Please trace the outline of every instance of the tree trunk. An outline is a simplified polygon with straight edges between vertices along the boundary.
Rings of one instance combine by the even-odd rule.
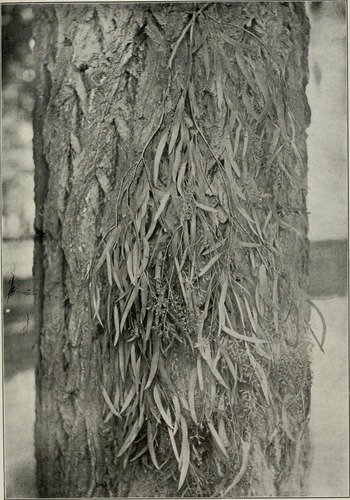
[[[205,4],[65,5],[38,7],[35,36],[37,91],[34,125],[34,149],[36,169],[36,218],[35,273],[39,339],[39,352],[36,376],[37,395],[36,450],[39,495],[45,497],[138,496],[301,496],[308,457],[308,418],[311,380],[308,355],[308,253],[306,200],[307,165],[305,131],[309,123],[309,109],[306,101],[308,24],[302,3],[236,3]]]

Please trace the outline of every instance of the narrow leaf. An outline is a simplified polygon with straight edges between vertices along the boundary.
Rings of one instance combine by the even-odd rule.
[[[118,349],[119,368],[121,377],[123,381],[124,383],[125,381],[125,371],[124,352],[124,343],[123,339],[120,339]]]
[[[141,294],[140,292],[141,304],[141,322],[142,324],[144,320],[146,315],[148,302],[148,291],[149,293],[148,285],[148,281],[145,272],[142,272],[141,277],[140,288]]]
[[[268,386],[267,377],[265,372],[261,365],[258,362],[251,353],[248,347],[247,349],[248,354],[252,367],[253,367],[256,374],[260,383],[264,396],[266,400],[267,404],[269,404],[270,400],[271,393]]]
[[[230,140],[229,136],[226,138],[225,145],[227,156],[227,157],[233,169],[238,177],[242,176],[238,166],[238,165],[234,157],[234,152],[232,148],[231,140]]]
[[[131,308],[134,303],[138,293],[139,289],[139,283],[137,283],[129,297],[124,311],[121,319],[120,326],[120,332],[122,332],[124,326],[128,315]]]
[[[139,385],[138,374],[137,370],[136,351],[135,342],[132,342],[131,345],[130,353],[132,372],[133,374],[137,383],[137,387]],[[138,333],[138,329],[136,325],[135,326],[135,335],[136,333],[136,329]]]
[[[175,418],[176,422],[178,422],[180,421],[181,413],[180,405],[178,397],[175,395],[173,395],[172,399],[173,401],[175,413]]]
[[[119,412],[119,406],[120,392],[119,387],[117,384],[115,395],[113,402],[113,405],[116,411]],[[104,419],[104,423],[108,422],[113,415],[114,414],[110,411],[105,420]]]
[[[144,347],[145,347],[149,338],[151,331],[151,330],[153,323],[154,314],[153,310],[149,310],[147,314],[146,332],[145,334],[144,343]]]
[[[255,224],[255,221],[248,215],[246,211],[241,205],[237,204],[237,209],[241,214],[248,222],[248,223]],[[258,236],[257,232],[253,229],[254,233]]]
[[[279,126],[280,126],[281,134],[283,138],[287,143],[288,141],[288,137],[286,127],[285,117],[284,106],[283,98],[281,93],[277,93],[274,102],[276,108]]]
[[[182,163],[181,167],[180,167],[177,179],[177,187],[178,191],[181,195],[183,194],[182,189],[182,184],[184,177],[186,169],[188,163],[187,161],[183,163]]]
[[[266,340],[260,339],[255,337],[251,337],[244,335],[240,334],[232,329],[227,327],[223,325],[222,328],[223,331],[234,338],[238,339],[239,340],[244,340],[244,341],[253,343],[258,344],[266,343]]]
[[[221,32],[220,35],[225,42],[235,47],[236,48],[241,46],[241,42],[236,40],[235,40],[223,32]]]
[[[212,207],[204,205],[200,203],[196,203],[196,205],[199,209],[200,208],[205,211],[214,213],[218,213],[218,210]]]
[[[193,80],[191,80],[189,85],[189,89],[188,94],[192,112],[194,116],[195,117],[199,117],[200,114],[197,102],[196,100],[195,89],[194,85]]]
[[[221,439],[214,426],[212,422],[208,421],[208,426],[213,437],[215,441],[219,448],[225,456],[226,458],[230,458],[229,457],[226,450],[224,445],[221,440]]]
[[[173,181],[176,181],[177,176],[180,163],[182,156],[182,148],[183,144],[182,141],[180,141],[176,149],[176,151],[174,161],[172,167],[172,175]]]
[[[235,139],[234,147],[233,156],[236,157],[238,150],[240,138],[240,133],[242,128],[242,124],[239,122],[236,130]]]
[[[280,128],[278,127],[277,126],[273,132],[272,137],[272,138],[269,150],[269,155],[270,157],[273,156],[276,150],[280,136]]]
[[[180,459],[178,452],[177,447],[174,436],[174,431],[169,427],[167,427],[171,443],[174,453],[174,455],[178,463],[179,463]]]
[[[203,48],[202,52],[203,56],[203,61],[206,73],[206,78],[208,81],[210,74],[210,66],[209,53],[207,40],[206,35],[203,35],[203,43],[202,48]]]
[[[219,327],[224,323],[225,313],[225,303],[228,287],[229,278],[227,274],[226,276],[223,283],[219,301]]]
[[[146,393],[146,398],[148,402],[148,406],[153,416],[158,423],[161,424],[161,418],[159,412],[156,407],[154,403],[154,400],[149,392]]]
[[[269,93],[267,85],[265,83],[264,79],[264,75],[259,72],[260,71],[255,70],[254,73],[255,80],[264,98],[266,104],[269,100]]]
[[[174,261],[178,276],[179,280],[179,281],[183,295],[185,302],[188,306],[188,301],[184,285],[182,277],[181,270],[177,257],[175,255],[174,260]]]
[[[263,228],[264,234],[266,231],[266,229],[269,222],[272,216],[272,211],[270,210],[265,220]]]
[[[153,340],[152,344],[153,348],[153,354],[152,356],[150,372],[147,384],[146,383],[145,389],[146,391],[151,384],[157,371],[159,361],[160,351],[160,341],[159,336],[157,332],[154,332],[153,336]]]
[[[288,395],[286,395],[282,404],[282,420],[283,428],[287,436],[292,442],[296,442],[296,440],[291,431],[290,425],[288,417],[286,404],[288,401]]]
[[[143,418],[136,420],[127,437],[122,446],[117,454],[117,458],[118,457],[122,456],[125,452],[132,444],[135,440],[142,426],[143,420]]]
[[[245,331],[245,325],[244,316],[242,308],[240,299],[237,293],[234,291],[233,293],[236,300],[236,301],[239,311],[241,319],[243,331]]]
[[[179,483],[178,490],[180,490],[184,482],[187,475],[188,470],[190,461],[190,450],[188,438],[188,433],[187,424],[185,418],[181,415],[181,420],[182,442],[180,460],[180,464],[181,470]]]
[[[120,418],[120,414],[118,413],[109,397],[107,392],[103,385],[101,383],[100,385],[102,394],[109,408],[114,415]]]
[[[158,208],[153,220],[147,233],[145,239],[149,240],[153,233],[157,222],[162,213],[163,212],[171,194],[169,190],[163,197]]]
[[[157,384],[155,384],[153,392],[154,400],[161,415],[168,426],[168,427],[173,428],[173,426],[171,420],[169,416],[165,410],[162,404],[160,395]]]
[[[132,252],[132,263],[134,278],[132,282],[132,283],[134,286],[138,277],[139,277],[138,272],[139,266],[140,268],[139,261],[139,246],[138,241],[136,238]]]
[[[219,348],[222,353],[224,358],[233,377],[236,383],[238,379],[238,375],[236,370],[230,357],[226,349],[223,345],[220,345]]]
[[[130,458],[130,463],[134,462],[135,461],[143,455],[148,449],[148,444],[146,444],[140,451],[140,452],[135,455],[131,460]]]
[[[93,298],[94,314],[93,319],[97,319],[100,325],[103,327],[103,324],[99,314],[100,302],[100,292],[98,287],[96,285],[94,291],[92,298]]]
[[[229,486],[223,493],[221,496],[225,498],[228,494],[238,483],[242,478],[246,470],[248,465],[249,453],[251,444],[250,442],[242,441],[242,464],[240,470],[235,478]]]
[[[256,323],[251,311],[251,309],[247,300],[245,296],[244,299],[244,300],[246,308],[251,325],[254,332],[256,333],[257,327],[256,328]]]
[[[204,275],[218,260],[221,256],[223,254],[217,254],[211,259],[210,260],[198,275],[198,277],[200,277]]]
[[[260,316],[263,317],[264,315],[264,303],[261,299],[260,297],[259,284],[257,284],[255,290],[255,297],[257,310]]]
[[[196,425],[198,425],[198,422],[195,409],[195,390],[197,378],[197,370],[195,367],[192,371],[190,378],[189,385],[188,397],[189,403],[190,413],[193,420]]]
[[[225,448],[228,448],[230,443],[226,432],[225,423],[223,418],[220,418],[219,425],[219,431],[218,433],[223,444]]]
[[[252,78],[249,71],[244,58],[241,52],[242,51],[237,50],[235,54],[236,60],[238,65],[246,80],[250,86],[252,90],[256,92],[256,87],[255,83]]]
[[[264,264],[261,264],[259,271],[260,292],[260,293],[262,297],[266,302],[269,298],[269,291],[267,279],[267,273]]]
[[[222,72],[219,64],[217,64],[216,75],[216,83],[217,95],[218,107],[220,111],[222,109],[223,99],[223,93]]]
[[[196,232],[197,226],[197,221],[196,212],[194,211],[191,218],[190,233],[190,237],[191,245],[195,246],[197,239],[197,230]],[[191,276],[191,282],[192,280],[192,274]],[[194,260],[192,264],[194,265]]]
[[[169,147],[169,155],[172,151],[178,136],[183,114],[184,108],[185,97],[182,95],[179,100],[175,113],[174,124],[172,129],[170,142]]]
[[[197,358],[197,370],[199,387],[202,392],[203,392],[204,388],[203,375],[202,373],[201,358],[199,355]]]
[[[154,222],[156,222],[159,218],[164,210],[165,207],[169,199],[171,192],[170,194],[170,191],[165,193],[160,203],[156,213],[154,217]]]
[[[239,241],[236,242],[241,246],[245,248],[260,248],[262,246],[261,243],[254,243]]]
[[[227,389],[229,388],[218,371],[211,357],[209,349],[205,349],[205,351],[202,347],[201,352],[201,353],[203,357],[207,363],[212,373],[217,380]]]
[[[252,209],[252,213],[253,217],[257,230],[259,236],[262,241],[264,241],[264,239],[261,232],[260,223],[258,216],[254,207]]]
[[[107,272],[108,282],[111,288],[112,286],[112,267],[111,256],[109,252],[107,252],[106,255],[106,262]]]
[[[159,142],[155,156],[154,163],[154,173],[153,177],[154,185],[157,185],[159,170],[159,166],[162,155],[166,144],[169,132],[168,129],[167,129],[162,136]]]
[[[134,283],[135,279],[132,263],[133,256],[131,250],[128,255],[126,263],[127,267],[127,269],[131,284],[132,283]]]
[[[114,306],[114,321],[115,331],[114,346],[116,346],[118,342],[120,331],[119,315],[117,303]]]
[[[201,253],[204,257],[205,256],[223,246],[226,240],[226,238],[223,240],[218,242],[211,246]]]
[[[323,351],[323,348],[326,336],[327,331],[327,327],[325,319],[321,311],[312,301],[308,299],[307,301],[311,306],[311,307],[315,309],[319,316],[321,320],[322,324],[322,331],[321,340],[319,343],[320,346]]]
[[[136,388],[135,384],[133,384],[126,398],[120,411],[120,415],[121,414],[127,409],[130,404],[136,393]]]
[[[150,453],[151,459],[155,467],[159,470],[160,468],[158,464],[157,459],[155,453],[154,445],[154,441],[156,434],[156,430],[154,433],[153,430],[153,426],[152,424],[148,419],[147,424],[147,440],[148,446]]]

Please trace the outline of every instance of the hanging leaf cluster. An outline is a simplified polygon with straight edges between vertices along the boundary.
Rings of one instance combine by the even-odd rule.
[[[242,31],[239,40],[218,29],[210,31],[208,22],[198,23],[198,10],[185,29],[169,60],[170,82],[180,44],[187,44],[189,55],[188,74],[171,119],[162,111],[159,126],[152,133],[139,161],[132,167],[129,181],[124,180],[119,194],[115,227],[105,236],[103,249],[92,272],[91,281],[92,299],[95,318],[101,323],[100,275],[105,273],[109,288],[106,318],[116,351],[116,383],[112,395],[101,385],[107,412],[105,421],[115,418],[123,430],[118,455],[126,464],[148,454],[156,470],[163,467],[158,452],[165,434],[171,444],[172,456],[179,466],[178,487],[182,488],[189,472],[195,477],[200,467],[204,446],[189,437],[197,433],[208,439],[223,465],[238,464],[234,483],[223,485],[225,494],[238,483],[247,468],[251,419],[269,409],[291,437],[298,425],[287,414],[288,398],[284,399],[283,412],[279,413],[275,401],[285,397],[272,382],[270,373],[275,346],[283,334],[280,311],[281,295],[291,292],[278,245],[278,231],[289,231],[298,236],[304,223],[301,209],[297,215],[297,223],[289,215],[288,207],[281,208],[283,186],[294,187],[300,182],[286,160],[292,154],[294,165],[303,163],[296,144],[295,121],[287,103],[281,67],[257,36],[252,40]],[[226,117],[220,144],[214,147],[201,125],[203,118],[200,95],[202,78],[214,82],[215,107]],[[172,352],[176,347],[190,352],[191,367],[186,390],[180,390],[171,364]],[[238,418],[239,407],[245,408],[247,419]],[[200,66],[204,74],[197,75]],[[259,176],[266,181],[258,183]]]

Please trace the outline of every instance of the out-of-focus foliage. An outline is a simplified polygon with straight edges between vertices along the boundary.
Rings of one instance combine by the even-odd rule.
[[[320,19],[325,16],[325,10],[327,10],[327,16],[345,19],[346,11],[346,1],[338,1],[328,2],[324,1],[312,2],[309,7],[311,13],[315,19]]]
[[[31,69],[32,62],[31,59],[31,50],[30,41],[32,37],[32,30],[33,8],[27,5],[2,5],[2,62],[3,84],[6,85],[13,80],[13,77],[17,72],[17,76],[22,77],[22,72],[26,69]],[[28,77],[23,80],[32,81]]]
[[[34,103],[33,92],[35,73],[33,67],[33,56],[32,51],[34,44],[32,37],[32,30],[33,8],[27,5],[2,5],[2,69],[3,73],[2,116],[2,182],[3,204],[3,237],[8,238],[29,237],[32,233],[34,210],[32,142],[32,112]]]

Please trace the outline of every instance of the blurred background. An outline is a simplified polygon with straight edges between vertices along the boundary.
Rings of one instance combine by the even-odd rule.
[[[346,68],[346,19],[345,2],[309,2],[307,8],[311,24],[311,37],[309,51],[310,81],[307,90],[312,116],[308,134],[309,176],[308,206],[310,225],[311,256],[310,271],[312,299],[324,314],[328,327],[324,354],[315,346],[312,357],[314,378],[311,409],[312,465],[308,482],[308,495],[319,497],[349,496],[348,481],[349,472],[348,365],[347,323],[348,208]],[[34,373],[36,333],[34,329],[32,284],[34,197],[34,167],[32,157],[32,120],[34,81],[32,23],[34,6],[27,4],[2,5],[2,185],[3,217],[2,221],[3,333],[5,443],[6,498],[36,498],[34,449],[35,389]],[[314,331],[321,332],[321,320],[313,314],[311,320]]]

